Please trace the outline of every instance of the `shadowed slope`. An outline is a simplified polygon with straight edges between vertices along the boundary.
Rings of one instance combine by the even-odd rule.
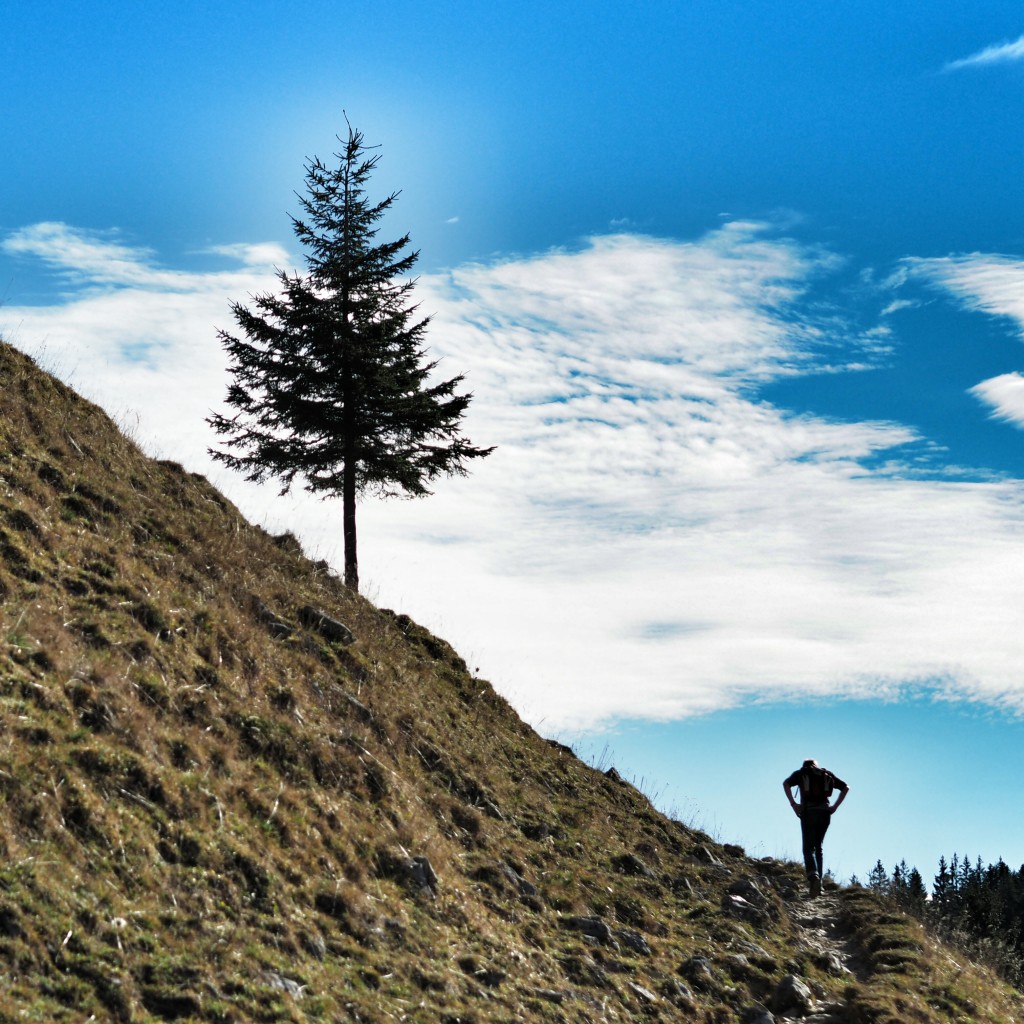
[[[854,891],[840,925],[865,951],[861,976],[845,976],[789,910],[801,902],[796,866],[747,857],[663,816],[613,771],[603,774],[537,734],[438,637],[351,594],[323,563],[306,560],[293,537],[274,538],[249,523],[202,478],[144,456],[104,415],[14,350],[0,347],[0,1020],[390,1021],[755,1020],[789,974],[805,982],[825,1020],[1010,1020],[1024,1005],[1010,990],[975,970],[953,970],[930,944],[901,940],[899,957],[872,952],[874,910]]]

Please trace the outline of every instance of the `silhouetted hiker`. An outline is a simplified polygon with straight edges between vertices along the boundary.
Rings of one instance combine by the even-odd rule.
[[[818,766],[814,759],[806,759],[802,766],[785,779],[783,784],[785,793],[794,811],[801,820],[801,826],[804,861],[812,898],[820,895],[823,870],[822,842],[829,825],[831,816],[844,800],[849,790],[848,785],[828,770]],[[792,790],[798,787],[800,791],[800,804],[794,801]],[[830,805],[829,798],[836,789],[840,795],[834,804]]]

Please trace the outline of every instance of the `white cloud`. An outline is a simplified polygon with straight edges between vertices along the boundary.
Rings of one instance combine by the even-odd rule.
[[[1012,318],[1024,337],[1024,259],[999,254],[975,253],[941,258],[909,258],[902,261],[905,275],[915,277],[942,288],[957,298],[967,310]]]
[[[915,301],[911,300],[894,300],[881,310],[881,316],[889,315],[910,308],[915,308],[920,304]]]
[[[368,502],[361,507],[361,566],[371,597],[401,608],[448,638],[533,721],[549,730],[591,724],[617,716],[671,718],[759,697],[890,692],[903,684],[923,683],[997,702],[1024,703],[1019,673],[1024,642],[1013,616],[1024,598],[1024,582],[1013,568],[1024,537],[1020,484],[922,480],[900,466],[921,440],[900,424],[795,416],[758,398],[763,382],[819,368],[835,325],[809,319],[800,299],[810,280],[836,266],[830,255],[769,236],[756,225],[733,223],[689,244],[622,234],[593,239],[580,250],[471,266],[421,278],[418,299],[434,316],[429,341],[444,373],[464,372],[475,397],[466,424],[474,443],[500,446],[465,479],[443,482],[425,502]],[[214,469],[203,452],[212,440],[202,420],[225,393],[223,358],[213,328],[228,321],[227,300],[275,286],[269,265],[200,274],[159,270],[149,257],[112,241],[106,267],[102,242],[66,230],[17,236],[38,239],[28,251],[61,264],[82,290],[59,306],[6,310],[24,349],[45,343],[48,357],[80,390],[114,410],[137,408],[142,441],[210,476],[254,518],[297,532],[317,555],[338,559],[339,510],[301,497],[282,502]],[[871,331],[850,344],[850,366],[879,343]]]
[[[975,253],[961,256],[932,259],[908,259],[903,261],[905,273],[946,291],[968,310],[1008,318],[1015,323],[1018,332],[1024,340],[1024,260],[1004,255]],[[971,393],[991,409],[993,417],[1024,427],[1024,377],[1012,371],[981,382],[970,389]]]
[[[289,262],[291,258],[286,250],[277,243],[240,243],[227,245],[214,246],[205,251],[224,256],[236,261],[247,267],[261,268],[266,267],[277,267],[284,268]]]
[[[1010,372],[984,381],[972,388],[970,392],[992,408],[994,417],[1013,423],[1018,426],[1024,428],[1024,376],[1016,372]]]
[[[943,70],[952,71],[972,67],[976,67],[1024,60],[1024,35],[1014,41],[991,45],[964,58],[958,59],[946,64]]]
[[[0,249],[13,256],[36,257],[58,271],[73,288],[106,289],[121,287],[156,292],[192,294],[209,286],[209,276],[159,268],[153,261],[153,254],[147,249],[130,246],[118,241],[116,232],[100,233],[84,232],[59,222],[45,222],[16,231],[0,243]],[[269,267],[287,260],[287,253],[277,244],[251,245],[216,246],[211,251],[240,263],[247,269]]]
[[[0,332],[67,379],[85,395],[116,414],[137,409],[142,439],[166,451],[181,446],[193,462],[210,442],[204,420],[212,406],[220,402],[226,387],[222,351],[215,337],[215,325],[233,327],[227,300],[276,287],[275,265],[287,262],[287,253],[279,246],[225,246],[213,251],[242,265],[220,271],[192,272],[160,268],[147,250],[132,248],[112,238],[80,231],[63,224],[45,223],[18,231],[0,243],[8,254],[40,258],[58,271],[71,289],[65,301],[53,306],[0,308]]]

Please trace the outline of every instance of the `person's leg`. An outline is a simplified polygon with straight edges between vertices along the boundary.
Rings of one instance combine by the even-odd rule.
[[[814,870],[820,880],[823,876],[823,840],[830,824],[831,816],[827,808],[815,810],[811,818],[813,831],[813,848]]]
[[[809,879],[816,871],[816,859],[815,848],[818,844],[817,833],[810,811],[805,808],[802,813],[801,820],[802,848],[806,874]]]
[[[801,817],[801,824],[804,861],[811,897],[820,895],[823,870],[823,859],[822,842],[830,821],[830,811],[826,808],[804,808]]]

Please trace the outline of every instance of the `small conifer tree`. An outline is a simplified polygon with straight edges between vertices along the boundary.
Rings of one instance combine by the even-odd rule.
[[[952,895],[954,884],[945,857],[940,856],[938,873],[934,877],[932,888],[934,902],[939,908],[943,908]]]
[[[460,433],[460,422],[472,396],[457,391],[463,376],[441,381],[430,380],[437,363],[428,361],[423,345],[429,318],[418,318],[409,274],[419,254],[408,250],[409,235],[387,243],[376,242],[378,223],[398,197],[395,192],[375,204],[366,199],[366,184],[379,158],[366,152],[362,134],[350,127],[334,170],[315,158],[306,165],[306,194],[299,197],[304,217],[292,218],[294,230],[306,250],[306,275],[279,273],[281,292],[253,297],[254,310],[236,301],[231,308],[241,336],[220,331],[218,335],[231,359],[227,403],[237,411],[231,417],[215,413],[207,421],[225,439],[226,450],[210,449],[213,457],[259,483],[271,475],[281,479],[283,495],[298,477],[309,492],[342,498],[345,584],[358,591],[356,500],[361,493],[428,495],[428,484],[439,475],[465,475],[467,461],[488,455],[493,449],[474,448]]]
[[[923,877],[915,866],[911,870],[907,880],[907,903],[910,908],[916,911],[923,909],[927,898],[927,891],[923,881]]]
[[[875,865],[871,870],[868,877],[868,887],[877,892],[883,894],[888,893],[890,885],[888,874],[880,859],[878,859]]]

